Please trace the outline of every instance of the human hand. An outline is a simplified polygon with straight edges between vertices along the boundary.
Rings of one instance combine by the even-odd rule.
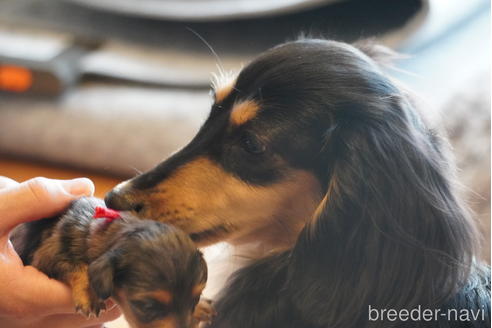
[[[75,312],[70,288],[60,282],[50,278],[32,266],[24,266],[9,240],[9,235],[13,228],[22,223],[56,215],[65,209],[71,201],[79,197],[92,195],[94,190],[94,184],[88,179],[83,178],[71,180],[52,180],[44,178],[36,178],[20,183],[5,177],[0,177],[0,327],[23,327],[51,328],[64,327],[100,327],[102,323],[116,319],[121,313],[116,305],[98,318],[88,319]]]

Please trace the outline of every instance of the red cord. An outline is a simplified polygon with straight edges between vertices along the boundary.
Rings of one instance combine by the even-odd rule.
[[[106,218],[106,222],[109,223],[117,219],[120,219],[121,217],[119,212],[115,210],[110,209],[103,207],[95,207],[95,212],[93,216],[94,219],[101,218]]]

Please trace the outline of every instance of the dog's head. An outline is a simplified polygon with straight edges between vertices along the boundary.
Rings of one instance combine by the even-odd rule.
[[[120,307],[131,326],[135,328],[154,327],[170,328],[179,327],[192,327],[192,314],[205,286],[207,278],[207,267],[202,255],[198,250],[187,234],[173,227],[158,222],[147,220],[137,220],[123,227],[117,242],[112,248],[89,265],[89,275],[91,287],[102,300],[112,296]]]
[[[375,48],[355,47],[344,43],[322,40],[305,40],[285,44],[271,49],[246,66],[233,82],[215,89],[215,100],[209,117],[195,138],[183,149],[153,169],[116,187],[106,198],[109,207],[134,211],[140,215],[177,225],[203,244],[229,239],[266,241],[270,238],[285,237],[292,247],[287,278],[291,302],[305,319],[315,326],[360,327],[359,321],[367,320],[367,304],[400,308],[413,304],[433,304],[448,297],[466,280],[475,249],[475,228],[453,185],[451,167],[442,140],[420,117],[409,95],[390,79],[372,58],[384,53]]]
[[[151,170],[119,185],[107,195],[106,202],[109,207],[121,210],[133,210],[140,216],[176,225],[188,233],[201,245],[213,243],[221,240],[264,239],[283,239],[288,243],[292,243],[321,200],[328,181],[327,159],[323,149],[329,129],[333,128],[334,118],[341,105],[352,103],[353,99],[363,94],[378,73],[378,67],[358,49],[343,43],[316,40],[287,43],[267,51],[243,69],[233,81],[215,88],[214,103],[209,117],[193,140],[184,148]]]

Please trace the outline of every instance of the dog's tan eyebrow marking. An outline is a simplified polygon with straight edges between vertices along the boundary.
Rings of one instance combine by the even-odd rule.
[[[177,321],[175,316],[171,316],[160,320],[153,321],[150,323],[146,325],[140,325],[137,327],[148,328],[164,328],[177,327]]]
[[[173,294],[170,292],[166,290],[156,290],[145,294],[145,296],[154,298],[155,299],[167,305],[171,303],[173,299]]]
[[[231,113],[230,120],[232,124],[238,126],[243,124],[249,121],[255,117],[260,108],[259,104],[253,100],[246,100],[239,103],[234,104]]]

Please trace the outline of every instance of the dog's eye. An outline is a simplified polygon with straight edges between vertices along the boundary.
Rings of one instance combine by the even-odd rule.
[[[243,149],[252,154],[260,154],[265,152],[266,148],[267,147],[263,144],[256,138],[250,134],[246,133],[242,135],[240,142]]]
[[[137,316],[136,317],[149,319],[150,317],[153,321],[155,319],[162,318],[168,315],[169,311],[169,307],[164,304],[153,299],[147,299],[143,300],[131,300],[130,303],[131,307]]]

